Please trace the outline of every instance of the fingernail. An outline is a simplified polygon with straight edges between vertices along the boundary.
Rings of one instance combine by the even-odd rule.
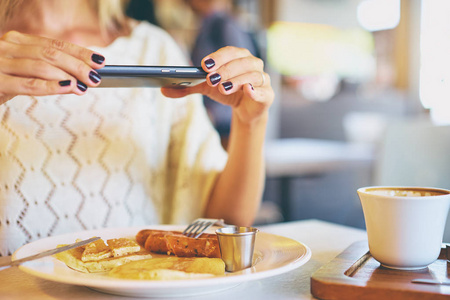
[[[101,55],[93,53],[91,57],[92,61],[98,64],[102,64],[105,60],[105,57]]]
[[[252,84],[250,82],[249,84],[252,90],[254,90],[254,88]]]
[[[206,69],[210,69],[215,66],[215,61],[213,59],[209,58],[210,59],[205,60],[205,66],[208,68]]]
[[[63,81],[59,81],[59,84],[61,87],[68,86],[71,84],[71,80],[65,80]]]
[[[221,78],[220,74],[216,73],[213,74],[209,77],[211,84],[215,85],[220,82]]]
[[[233,84],[229,81],[222,83],[223,86],[226,91],[230,90],[231,88],[232,90]]]
[[[92,82],[97,83],[101,80],[101,76],[96,72],[95,71],[91,71],[89,74],[89,77]]]
[[[87,85],[80,81],[77,81],[77,87],[80,91],[85,92],[87,89]]]

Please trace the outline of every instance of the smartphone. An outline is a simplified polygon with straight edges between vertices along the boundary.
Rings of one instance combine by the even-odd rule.
[[[98,87],[167,87],[180,88],[189,86],[193,86],[204,81],[205,81],[207,73],[200,67],[182,66],[153,66],[131,65],[107,65],[100,69],[96,70],[102,78],[101,83]]]

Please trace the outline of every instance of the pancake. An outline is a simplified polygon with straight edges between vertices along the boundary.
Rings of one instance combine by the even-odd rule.
[[[101,239],[86,245],[55,254],[54,257],[63,262],[69,267],[80,272],[90,273],[105,272],[109,271],[115,267],[136,260],[148,259],[152,257],[151,253],[141,247],[133,240],[125,238],[107,240],[109,241],[107,246],[102,239]]]
[[[210,277],[225,274],[225,265],[222,259],[218,258],[194,257],[182,257],[169,256],[165,257],[154,257],[154,258],[130,262],[113,268],[109,273],[110,276],[121,279],[140,280],[169,280],[192,279]]]

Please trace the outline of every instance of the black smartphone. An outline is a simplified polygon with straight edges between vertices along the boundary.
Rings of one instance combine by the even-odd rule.
[[[167,87],[180,88],[189,86],[193,86],[204,81],[205,81],[207,73],[200,67],[182,66],[153,66],[131,65],[107,65],[100,69],[96,70],[102,78],[101,83],[98,87]]]

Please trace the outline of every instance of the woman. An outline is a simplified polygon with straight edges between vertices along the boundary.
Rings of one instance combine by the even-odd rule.
[[[222,218],[230,224],[250,225],[253,221],[261,198],[264,183],[263,144],[269,107],[274,98],[269,76],[263,72],[263,63],[244,49],[225,47],[205,57],[202,62],[203,69],[209,73],[205,83],[184,89],[117,89],[95,88],[102,81],[96,70],[107,64],[186,65],[186,59],[168,34],[155,26],[130,20],[123,16],[121,0],[45,0],[1,0],[0,5],[0,104],[0,254],[6,255],[30,240],[65,232],[112,226],[126,226],[156,223],[172,223],[185,224],[198,217]],[[203,94],[234,109],[228,154],[223,151],[217,134],[210,124],[198,94]]]

